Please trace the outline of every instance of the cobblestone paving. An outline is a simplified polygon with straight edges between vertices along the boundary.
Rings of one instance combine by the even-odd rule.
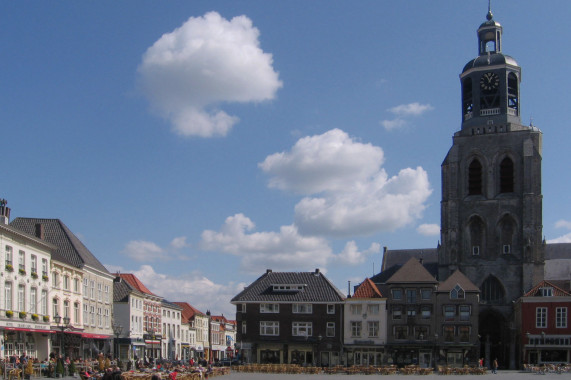
[[[309,380],[348,380],[355,378],[354,380],[371,380],[375,379],[398,380],[490,380],[496,379],[499,380],[533,380],[539,377],[542,380],[567,380],[571,379],[571,373],[558,374],[554,373],[549,373],[542,375],[527,372],[499,370],[497,374],[489,373],[485,375],[447,375],[445,376],[436,374],[428,375],[356,375],[336,374],[332,375],[324,374],[311,375],[303,374],[280,374],[258,373],[245,373],[233,372],[228,375],[212,378],[215,380],[292,380],[311,379]]]

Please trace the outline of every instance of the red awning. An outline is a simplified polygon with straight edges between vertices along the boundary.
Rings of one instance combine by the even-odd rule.
[[[50,333],[55,333],[55,331],[39,329],[18,328],[13,327],[5,327],[5,330],[12,331],[22,331],[31,332]]]
[[[82,338],[99,339],[109,339],[112,337],[108,335],[96,334],[82,333],[81,336]]]

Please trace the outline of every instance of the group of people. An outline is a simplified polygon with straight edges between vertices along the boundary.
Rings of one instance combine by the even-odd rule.
[[[496,357],[492,362],[492,369],[491,367],[492,373],[497,374],[498,364],[498,360]],[[484,366],[484,359],[482,358],[480,358],[478,362],[480,368],[483,368]]]

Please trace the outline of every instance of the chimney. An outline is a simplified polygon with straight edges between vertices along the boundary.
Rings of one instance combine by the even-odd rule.
[[[316,276],[319,275],[320,271],[319,268],[316,268],[314,272],[315,277]]]
[[[266,274],[272,273],[272,269],[267,269],[266,272]]]
[[[6,206],[8,201],[4,199],[0,199],[0,223],[3,224],[9,224],[10,214],[10,208]]]
[[[35,236],[40,239],[44,240],[45,236],[44,231],[44,225],[40,223],[36,223],[35,226]]]

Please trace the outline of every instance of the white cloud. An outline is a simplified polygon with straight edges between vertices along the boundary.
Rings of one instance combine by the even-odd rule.
[[[230,282],[226,284],[217,284],[201,274],[197,272],[193,272],[175,276],[168,274],[157,273],[150,265],[143,265],[137,270],[132,272],[154,293],[163,297],[172,302],[187,302],[201,311],[205,312],[210,309],[214,315],[219,314],[223,314],[232,318],[235,312],[235,307],[229,303],[231,299],[242,290],[246,284]]]
[[[375,175],[384,161],[384,155],[382,149],[371,144],[365,144],[355,141],[343,131],[338,129],[333,129],[321,135],[309,136],[299,139],[289,152],[274,153],[268,157],[258,166],[265,172],[271,175],[268,186],[284,190],[290,190],[298,193],[307,194],[319,193],[325,191],[342,191],[362,180]]]
[[[137,241],[131,241],[127,243],[122,253],[135,261],[144,262],[160,260],[165,258],[165,251],[153,242],[139,240]]]
[[[566,234],[557,238],[549,240],[546,242],[551,244],[554,243],[571,243],[571,233],[567,233],[569,234]]]
[[[140,88],[149,100],[153,108],[170,121],[175,132],[184,136],[198,136],[202,137],[225,136],[237,121],[237,117],[229,115],[218,107],[223,102],[238,102],[242,103],[259,102],[273,99],[282,84],[273,68],[273,59],[271,54],[265,52],[260,48],[259,31],[247,16],[237,16],[228,21],[215,12],[210,12],[201,17],[191,17],[183,25],[171,32],[165,34],[147,49],[138,68]]]
[[[392,130],[396,129],[401,128],[407,125],[407,123],[405,120],[397,118],[398,119],[389,120],[385,120],[381,121],[381,125],[387,130]]]
[[[396,115],[401,116],[419,116],[428,111],[433,110],[432,106],[428,104],[421,104],[417,102],[412,103],[400,105],[389,109],[390,112]]]
[[[417,227],[417,232],[422,235],[427,236],[435,236],[440,235],[440,225],[436,224],[422,224]]]
[[[290,190],[309,195],[301,200],[295,207],[295,224],[303,235],[333,235],[337,236],[366,235],[381,231],[390,231],[404,226],[421,217],[427,199],[431,192],[427,174],[421,167],[402,169],[397,175],[389,178],[382,166],[384,158],[382,149],[371,144],[364,144],[356,141],[340,130],[334,129],[323,134],[300,139],[289,152],[277,153],[267,157],[259,166],[271,176],[268,186],[286,190]]]
[[[181,249],[187,247],[188,245],[186,241],[186,237],[179,237],[175,238],[171,241],[170,246],[175,249]]]
[[[571,230],[571,221],[561,220],[557,221],[555,224],[556,229],[557,228],[562,228],[566,229]]]
[[[380,252],[380,243],[372,243],[370,247],[366,250],[361,252],[359,251],[355,241],[348,241],[343,250],[337,257],[340,262],[344,264],[355,265],[363,263],[369,255],[376,254]]]
[[[304,267],[307,271],[318,267],[322,268],[334,257],[326,240],[324,238],[300,236],[295,226],[282,226],[279,232],[258,232],[246,233],[254,229],[255,225],[251,220],[242,214],[237,214],[227,218],[219,232],[208,230],[202,232],[201,248],[210,251],[217,251],[241,257],[242,270],[249,273],[259,273],[268,268],[282,270],[300,270]]]
[[[404,127],[408,125],[406,118],[409,117],[415,117],[420,116],[426,112],[434,109],[430,104],[421,104],[417,102],[413,103],[399,105],[386,110],[397,116],[395,119],[389,120],[383,120],[379,123],[388,131]]]

